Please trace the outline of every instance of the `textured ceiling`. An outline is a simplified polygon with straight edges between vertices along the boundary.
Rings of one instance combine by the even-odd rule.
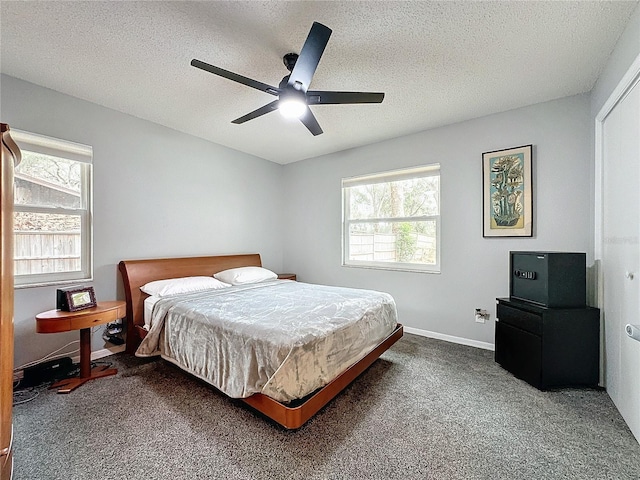
[[[310,1],[288,2],[184,2],[144,1],[74,2],[0,1],[1,26],[1,72],[251,154],[283,164],[552,99],[590,91],[638,2],[612,1],[400,2]],[[285,120],[276,112],[237,126],[230,121],[273,100],[272,96],[189,66],[192,57],[275,86],[287,72],[281,59],[289,51],[298,53],[314,20],[334,30],[311,84],[314,90],[385,91],[384,103],[376,105],[331,105],[311,107],[325,133],[314,138],[300,122]]]

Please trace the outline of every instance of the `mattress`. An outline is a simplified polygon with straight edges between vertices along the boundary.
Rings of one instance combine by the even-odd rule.
[[[162,297],[154,296],[148,296],[144,301],[143,317],[144,323],[144,329],[148,331],[150,328],[153,310],[153,308],[157,302]]]
[[[290,281],[277,280],[255,284],[162,298],[155,302],[148,335],[144,339],[135,354],[139,356],[159,355],[209,383],[232,398],[246,398],[258,392],[284,403],[303,397],[328,383],[371,351],[394,330],[397,323],[396,305],[391,295],[383,292],[308,284]]]

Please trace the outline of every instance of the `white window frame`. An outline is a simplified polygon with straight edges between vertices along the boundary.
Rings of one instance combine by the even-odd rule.
[[[427,273],[440,273],[440,240],[441,236],[440,215],[441,206],[440,197],[441,188],[440,163],[427,165],[346,178],[342,178],[342,266]],[[352,223],[405,222],[415,222],[417,221],[436,221],[436,265],[400,262],[389,262],[354,260],[350,260],[349,232]],[[439,211],[438,215],[426,215],[407,217],[356,219],[350,219],[350,208],[349,187],[391,182],[409,179],[429,177],[430,176],[439,176],[438,201]]]
[[[69,208],[37,206],[14,204],[14,212],[24,212],[75,215],[80,216],[81,228],[81,270],[72,272],[56,272],[40,274],[15,275],[14,280],[15,288],[21,288],[74,283],[81,281],[93,281],[93,275],[92,186],[93,179],[92,170],[93,148],[89,146],[23,131],[12,129],[12,137],[22,151],[44,154],[84,163],[82,170],[81,207],[77,209]]]

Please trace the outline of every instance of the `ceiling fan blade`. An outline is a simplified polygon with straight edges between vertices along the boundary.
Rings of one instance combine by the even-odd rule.
[[[276,100],[268,104],[247,114],[232,121],[232,123],[237,124],[241,124],[245,122],[256,118],[277,109],[279,100]]]
[[[193,58],[191,65],[195,67],[223,77],[228,79],[245,85],[275,96],[279,95],[281,91],[280,89],[264,83],[243,76],[206,63]]]
[[[311,133],[315,136],[319,135],[323,133],[323,131],[309,107],[307,107],[304,115],[300,119],[302,123],[306,126]]]
[[[384,98],[384,93],[358,92],[346,92],[324,91],[307,91],[307,103],[311,105],[320,104],[347,104],[370,103],[381,103]]]
[[[288,85],[305,92],[307,91],[311,82],[313,76],[330,37],[332,30],[318,22],[314,22],[308,35],[289,78]]]

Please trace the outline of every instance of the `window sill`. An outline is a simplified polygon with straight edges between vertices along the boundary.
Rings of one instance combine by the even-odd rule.
[[[439,274],[442,272],[439,270],[430,270],[415,268],[406,267],[398,265],[389,266],[367,265],[343,264],[342,263],[342,267],[351,268],[365,269],[380,270],[393,271],[413,273],[426,274]]]
[[[38,283],[18,284],[14,283],[14,289],[16,290],[20,289],[33,288],[45,287],[60,286],[67,286],[82,283],[89,282],[93,282],[93,277],[89,277],[85,278],[70,280],[51,281]]]

